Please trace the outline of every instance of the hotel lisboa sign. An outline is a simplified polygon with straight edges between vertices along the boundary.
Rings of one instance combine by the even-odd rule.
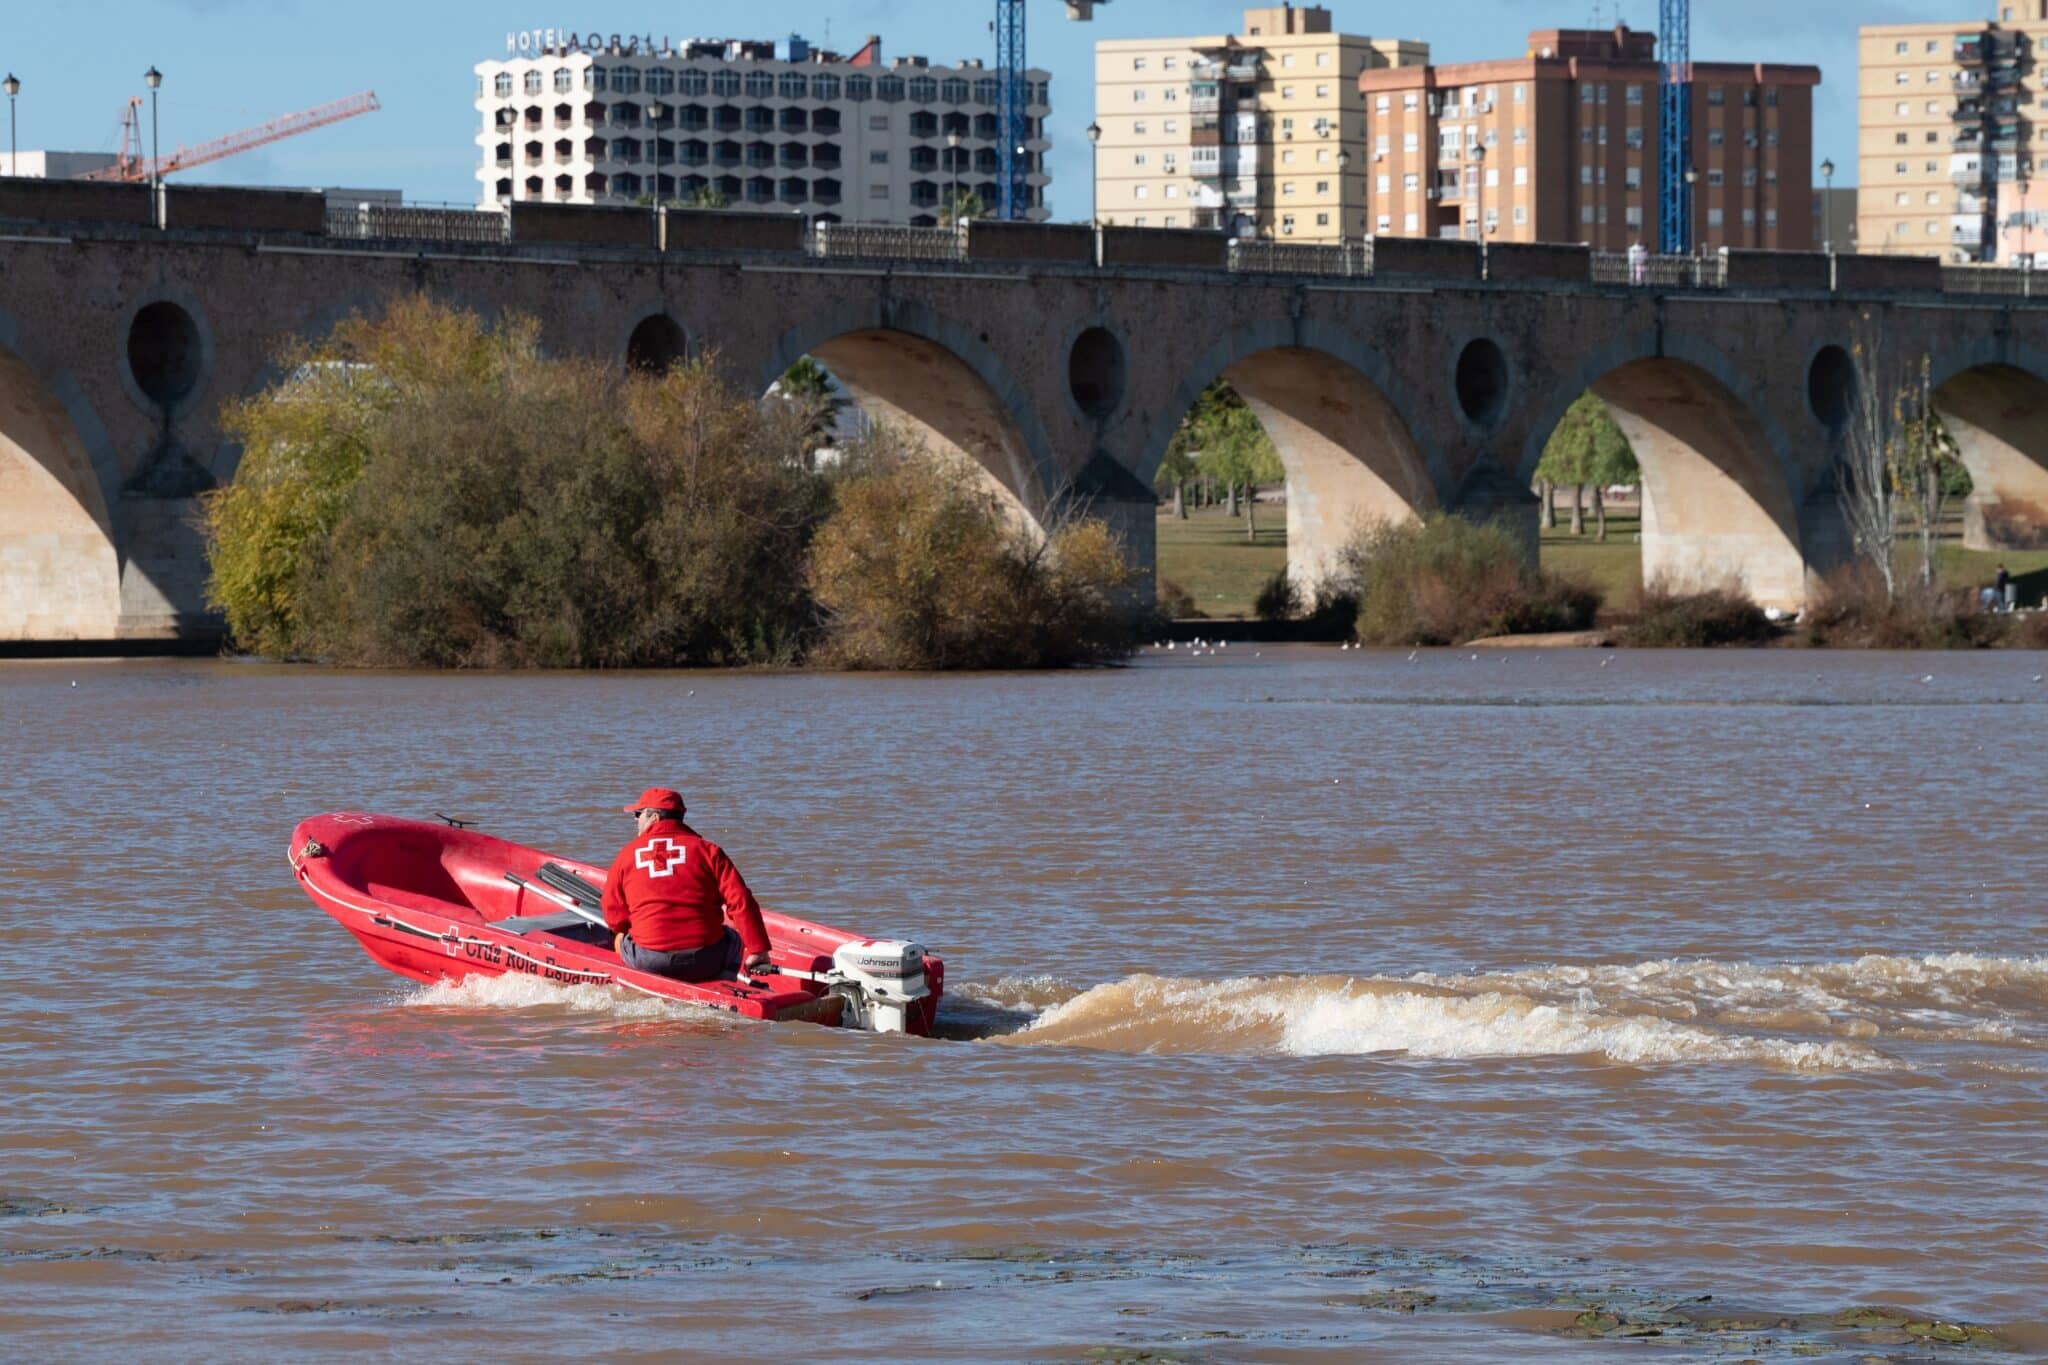
[[[580,52],[654,56],[675,56],[679,51],[671,37],[614,33],[586,32],[551,27],[507,32],[506,39],[508,56],[562,55]]]

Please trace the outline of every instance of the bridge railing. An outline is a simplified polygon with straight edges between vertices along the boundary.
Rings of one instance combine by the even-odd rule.
[[[943,227],[916,227],[889,225],[818,223],[811,234],[808,253],[817,259],[957,263],[967,261],[967,225]]]
[[[1246,273],[1354,277],[1372,275],[1374,262],[1374,242],[1368,239],[1331,244],[1296,243],[1259,239],[1234,239],[1229,242],[1228,269],[1234,273]]]
[[[1655,288],[1726,289],[1726,259],[1717,253],[1696,255],[1649,255],[1633,262],[1627,252],[1593,252],[1591,258],[1591,281],[1595,284]]]
[[[2048,286],[2038,291],[2031,284],[2037,272],[2029,268],[1980,265],[1943,265],[1941,275],[1943,293],[1972,295],[1994,295],[2031,297],[2038,292],[2048,297]]]
[[[491,244],[503,244],[510,240],[509,220],[505,212],[381,203],[363,203],[355,205],[329,206],[326,218],[326,235],[332,238],[360,240],[391,240]]]

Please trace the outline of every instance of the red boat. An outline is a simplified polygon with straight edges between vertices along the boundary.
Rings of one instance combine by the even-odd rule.
[[[916,943],[876,939],[764,910],[771,945],[771,970],[702,982],[682,982],[629,967],[614,950],[597,905],[606,871],[459,827],[355,811],[311,816],[293,830],[288,858],[307,894],[354,935],[373,959],[394,972],[426,983],[518,972],[564,983],[612,986],[764,1020],[801,1020],[880,1031],[929,1035],[942,989],[943,964]]]

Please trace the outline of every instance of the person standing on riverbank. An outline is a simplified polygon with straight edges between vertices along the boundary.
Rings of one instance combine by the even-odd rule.
[[[768,965],[770,944],[758,903],[733,863],[722,850],[683,823],[686,806],[679,792],[651,787],[623,811],[636,817],[637,836],[623,847],[608,870],[601,902],[607,926],[614,932],[614,947],[629,966],[687,982],[714,979],[738,965],[753,971]]]

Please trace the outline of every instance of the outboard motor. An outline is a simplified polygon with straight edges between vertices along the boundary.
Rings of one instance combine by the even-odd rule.
[[[881,1034],[906,1032],[909,1005],[930,995],[923,968],[924,946],[915,942],[870,940],[844,944],[834,952],[831,979],[834,993],[842,995],[858,1026]]]

